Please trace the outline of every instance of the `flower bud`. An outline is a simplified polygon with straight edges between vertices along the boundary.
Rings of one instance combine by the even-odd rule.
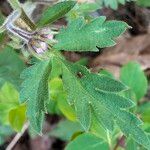
[[[33,38],[29,40],[28,45],[29,49],[34,51],[34,52],[38,54],[42,54],[46,52],[47,51],[49,46],[48,45],[47,43],[39,39],[35,39]]]
[[[54,35],[55,33],[49,28],[45,28],[34,31],[28,31],[19,27],[15,24],[15,21],[20,17],[21,13],[17,11],[14,11],[6,20],[2,28],[3,31],[3,27],[4,28],[11,33],[16,36],[23,40],[26,45],[28,46],[29,50],[32,54],[37,54],[41,55],[45,53],[50,48],[51,48],[55,41],[54,39]]]

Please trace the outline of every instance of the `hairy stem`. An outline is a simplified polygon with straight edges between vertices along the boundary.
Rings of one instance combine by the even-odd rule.
[[[18,0],[7,0],[8,2],[14,10],[19,9],[20,9],[20,4]]]
[[[23,9],[22,7],[21,9],[21,19],[29,26],[31,30],[35,30],[36,29],[36,25],[32,22],[34,21],[31,21],[31,20],[27,15]]]

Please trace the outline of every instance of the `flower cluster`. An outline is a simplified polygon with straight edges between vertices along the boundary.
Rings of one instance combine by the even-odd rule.
[[[28,31],[21,28],[15,25],[15,21],[20,17],[21,13],[18,11],[14,11],[6,20],[3,26],[5,27],[5,29],[14,35],[22,39],[28,47],[28,49],[31,53],[35,53],[39,55],[41,55],[47,51],[48,51],[49,48],[53,46],[50,44],[54,42],[54,32],[52,32],[52,30],[48,28],[46,28],[34,31]]]

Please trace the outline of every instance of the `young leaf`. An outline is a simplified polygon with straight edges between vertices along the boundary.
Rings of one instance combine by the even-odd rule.
[[[48,85],[48,81],[50,70],[50,61],[46,60],[48,61],[43,61],[36,64],[24,70],[21,75],[21,78],[25,80],[23,81],[22,85],[22,88],[20,92],[20,102],[23,103],[26,101],[27,103],[27,116],[30,122],[31,127],[37,132],[40,133],[42,128],[42,125],[44,117],[44,112],[46,112],[46,105],[48,102],[49,98]]]
[[[66,15],[68,23],[69,22],[73,21],[73,20],[78,18],[82,16],[83,17],[88,20],[93,18],[91,14],[93,13],[91,12],[94,12],[101,7],[96,3],[91,3],[85,2],[83,3],[77,3],[73,9]]]
[[[135,62],[129,62],[129,63],[122,67],[121,72],[120,78],[123,83],[130,87],[133,92],[134,92],[136,96],[136,100],[140,100],[146,93],[147,92],[148,84],[147,79],[139,64]]]
[[[51,59],[52,67],[50,75],[50,79],[51,79],[61,76],[62,72],[61,67],[59,66],[61,66],[60,62],[59,62],[55,59],[51,58],[53,59]],[[56,70],[56,68],[57,68],[57,69]]]
[[[58,107],[62,113],[63,113],[66,118],[72,121],[75,121],[76,119],[76,117],[74,109],[68,104],[67,99],[67,94],[64,89],[63,87],[63,83],[61,79],[59,78],[55,78],[51,80],[50,83],[50,95],[51,101],[54,100],[52,101],[56,101],[57,105],[57,109]]]
[[[106,21],[106,18],[104,17],[99,17],[88,23],[85,22],[85,20],[80,18],[71,22],[67,28],[63,28],[60,32],[56,37],[56,41],[57,39],[58,43],[54,45],[55,46],[53,47],[59,50],[78,51],[98,51],[97,47],[102,48],[111,46],[115,45],[114,38],[118,37],[120,35],[129,27],[125,22],[117,21]]]
[[[11,47],[7,47],[2,51],[0,53],[0,78],[4,79],[5,80],[10,82],[15,85],[15,88],[16,86],[18,90],[19,90],[21,82],[20,75],[20,74],[25,67],[24,63],[23,62],[18,56],[15,52]]]
[[[58,3],[53,6],[48,8],[48,9],[43,12],[42,16],[38,22],[38,26],[42,26],[53,22],[61,18],[73,8],[76,3],[75,1],[66,1]]]
[[[72,65],[65,61],[62,61],[63,65],[63,77],[64,85],[68,93],[68,99],[70,103],[70,105],[74,105],[76,111],[77,117],[79,121],[85,130],[89,130],[91,123],[91,119],[93,114],[94,115],[99,123],[106,129],[112,131],[114,122],[115,121],[125,135],[129,136],[130,134],[133,139],[134,139],[140,144],[144,145],[147,149],[150,145],[150,143],[146,134],[140,129],[139,125],[141,125],[141,120],[140,120],[134,115],[130,113],[125,110],[133,106],[133,102],[129,99],[121,96],[119,94],[120,91],[126,90],[126,86],[124,85],[120,82],[108,77],[104,75],[99,75],[88,72],[84,67],[77,65]]]
[[[2,87],[0,91],[0,122],[4,124],[9,124],[9,112],[13,109],[19,105],[18,98],[19,100],[19,95],[18,91],[14,88],[14,86],[9,83],[6,82]]]
[[[9,116],[9,122],[13,129],[14,129],[19,132],[19,130],[20,132],[26,120],[26,114],[25,116],[26,110],[26,109],[25,105],[20,105],[22,106],[19,106],[11,110],[10,109]]]
[[[107,143],[101,139],[92,134],[86,133],[85,133],[81,135],[76,138],[71,142],[69,143],[65,149],[66,150],[109,150],[109,148],[108,143]]]

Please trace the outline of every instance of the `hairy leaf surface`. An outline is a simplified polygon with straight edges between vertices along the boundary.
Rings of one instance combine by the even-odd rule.
[[[24,81],[22,84],[22,88],[20,92],[20,99],[21,103],[27,102],[27,116],[30,122],[31,126],[36,132],[40,133],[42,128],[42,124],[44,117],[44,112],[46,112],[46,104],[47,104],[49,99],[48,84],[48,79],[50,71],[50,62],[48,61],[42,61],[24,70],[22,74],[21,73],[21,78],[25,80]]]
[[[20,75],[20,74],[25,67],[24,63],[23,62],[18,56],[15,52],[11,47],[6,47],[5,49],[0,52],[0,78],[1,78],[15,85],[15,88],[16,86],[18,90],[20,87],[21,82]]]
[[[133,139],[135,139],[139,144],[143,144],[147,149],[150,145],[150,143],[146,135],[139,126],[142,122],[136,116],[132,114],[125,110],[133,106],[133,102],[129,99],[119,95],[119,91],[120,92],[127,89],[125,85],[120,82],[108,77],[104,75],[99,75],[91,73],[83,67],[78,65],[72,65],[67,62],[63,61],[63,77],[64,85],[69,95],[68,98],[70,105],[74,105],[76,111],[77,117],[79,121],[85,130],[89,130],[91,123],[91,119],[93,114],[94,115],[98,121],[104,128],[109,130],[111,131],[113,130],[114,120],[125,135],[129,136],[130,134]]]
[[[53,22],[56,21],[56,20],[61,18],[73,8],[76,3],[75,1],[66,1],[58,3],[51,7],[50,7],[43,12],[42,16],[39,21],[38,24],[38,26],[42,26]]]
[[[59,50],[78,51],[98,51],[97,47],[102,48],[111,46],[115,45],[114,39],[120,35],[129,27],[125,22],[117,21],[106,21],[106,18],[104,17],[99,17],[88,23],[86,23],[84,19],[80,18],[71,22],[68,26],[67,28],[63,28],[60,32],[56,37],[56,40],[59,42],[53,47]]]

